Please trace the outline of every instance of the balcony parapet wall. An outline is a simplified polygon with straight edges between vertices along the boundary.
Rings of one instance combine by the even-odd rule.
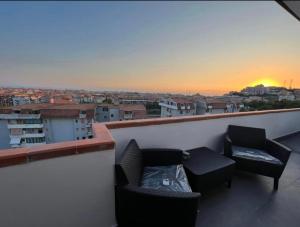
[[[0,150],[0,167],[26,163],[37,160],[58,157],[62,156],[79,154],[89,152],[108,150],[114,149],[115,143],[110,133],[107,129],[105,125],[101,124],[93,124],[94,138],[90,139],[83,140],[69,141],[50,144],[41,145],[28,148],[21,148]]]
[[[93,130],[94,138],[85,140],[71,141],[36,146],[29,148],[21,148],[0,150],[0,167],[19,164],[22,164],[36,160],[52,158],[61,156],[72,155],[89,152],[115,149],[115,139],[118,143],[125,143],[129,138],[135,138],[135,134],[126,133],[128,138],[119,137],[120,133],[115,131],[120,131],[121,129],[130,128],[160,125],[198,122],[215,120],[220,119],[231,119],[241,117],[253,117],[261,115],[269,116],[275,114],[280,114],[298,112],[299,114],[299,119],[293,124],[300,124],[300,108],[296,108],[294,109],[286,109],[248,112],[244,112],[220,114],[190,116],[163,118],[147,119],[116,122],[110,122],[105,124],[95,123],[93,125]],[[143,141],[147,139],[151,142],[151,137],[147,138],[144,138]],[[196,133],[196,131],[191,128],[192,132]],[[299,125],[298,130],[300,130],[300,125]],[[279,122],[273,122],[274,124]],[[176,129],[180,131],[180,128]],[[173,133],[179,133],[178,131]],[[160,144],[164,146],[164,143]],[[173,144],[175,147],[176,143]]]

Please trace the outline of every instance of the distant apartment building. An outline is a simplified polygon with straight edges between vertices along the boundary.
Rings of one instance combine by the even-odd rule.
[[[19,147],[25,147],[33,145],[44,144],[46,143],[42,120],[41,118],[40,111],[24,108],[12,108],[8,109],[0,109],[0,129],[1,133],[0,138],[0,147],[5,148],[14,147],[12,148]]]
[[[50,103],[53,104],[72,104],[76,102],[73,101],[73,97],[70,95],[54,95],[56,96],[52,96],[50,100]]]
[[[290,101],[294,101],[296,98],[293,92],[287,91],[281,91],[278,95],[278,101],[282,101],[285,100]]]
[[[6,107],[13,106],[13,100],[11,95],[0,95],[0,107]]]
[[[195,100],[196,111],[196,115],[202,115],[206,114],[207,110],[207,103],[205,101],[201,100],[197,100],[196,102]]]
[[[39,103],[45,104],[46,103],[50,103],[50,97],[47,95],[42,95],[44,96],[40,96],[39,99]]]
[[[184,116],[195,115],[196,113],[196,109],[194,104],[193,101],[188,100],[181,98],[165,98],[167,99],[162,99],[159,103],[159,104],[161,108],[161,117],[165,117]]]
[[[144,104],[144,105],[149,102],[153,102],[152,101],[141,97],[121,97],[123,98],[119,98],[119,103],[122,104]]]
[[[86,103],[93,103],[93,96],[91,95],[82,95],[81,94],[79,103],[83,104]]]
[[[228,112],[228,107],[226,103],[225,102],[215,101],[213,102],[208,102],[207,105],[207,113],[214,114],[224,113]]]
[[[147,118],[147,114],[145,106],[141,104],[122,104],[118,105],[110,104],[103,104],[97,106],[96,111],[95,118],[97,122],[104,122],[119,121],[126,120],[143,119]]]
[[[223,101],[219,99],[209,99],[211,100],[207,100],[207,113],[212,114],[226,113],[239,112],[240,110],[240,109],[244,108],[244,104],[240,102],[224,101]]]
[[[128,120],[143,119],[147,118],[147,112],[145,106],[141,104],[137,105],[130,105],[122,104],[120,105],[119,106],[120,110],[119,114],[120,120]]]
[[[120,110],[118,106],[116,105],[98,105],[96,109],[95,118],[97,122],[102,122],[119,121],[120,119],[120,118],[119,114]]]
[[[30,104],[31,102],[31,100],[29,96],[14,96],[12,97],[13,105],[13,106],[17,106],[21,105]]]
[[[241,93],[245,94],[246,95],[263,95],[267,93],[268,93],[268,88],[261,84],[262,85],[258,85],[253,87],[248,87],[242,90]]]
[[[262,97],[260,96],[250,96],[244,99],[245,104],[246,103],[253,102],[261,102],[266,100]]]
[[[287,89],[283,87],[269,86],[271,87],[267,87],[268,91],[268,94],[274,95],[278,95],[280,92],[288,90]]]
[[[300,89],[296,89],[294,90],[295,100],[300,100]]]
[[[98,104],[99,104],[103,103],[106,98],[106,96],[102,94],[95,94],[97,95],[93,95],[93,103]]]
[[[32,104],[28,105],[22,105],[17,107],[0,109],[0,148],[17,147],[28,147],[41,144],[83,139],[92,138],[93,135],[92,130],[92,124],[94,120],[95,109],[96,105],[66,105],[44,104]]]

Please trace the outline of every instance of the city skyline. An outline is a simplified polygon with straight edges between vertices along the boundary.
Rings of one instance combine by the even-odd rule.
[[[0,3],[0,25],[3,33],[0,38],[0,86],[66,88],[73,89],[151,92],[200,93],[207,95],[221,94],[257,84],[283,86],[285,80],[287,88],[292,79],[294,87],[300,87],[300,71],[297,60],[300,56],[300,31],[298,22],[276,3],[277,2],[197,2],[193,3],[173,2],[140,2],[120,3],[91,2],[87,3],[79,2],[68,3],[48,2]]]

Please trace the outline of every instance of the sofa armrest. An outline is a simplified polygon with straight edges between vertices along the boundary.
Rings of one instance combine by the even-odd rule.
[[[173,192],[156,190],[127,185],[127,186],[119,188],[117,192],[117,208],[118,214],[117,214],[119,225],[125,223],[129,226],[182,226],[191,227],[195,225],[196,218],[197,216],[198,202],[200,195],[199,193],[187,192]]]
[[[182,164],[183,160],[183,151],[178,149],[157,148],[156,148],[152,148],[154,149],[141,149],[141,151],[143,155],[143,165],[146,166],[152,166],[169,165],[173,165]]]
[[[290,156],[291,150],[291,149],[273,140],[267,139],[266,140],[266,149],[269,154],[275,157],[280,160],[285,164],[286,164]]]
[[[227,134],[224,139],[224,155],[228,157],[232,157],[232,142],[228,134]]]

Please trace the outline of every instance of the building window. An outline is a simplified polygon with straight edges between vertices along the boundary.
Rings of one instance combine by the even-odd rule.
[[[77,140],[79,140],[79,137],[77,137]]]
[[[86,137],[82,137],[82,139],[86,139]]]
[[[83,125],[85,120],[83,118],[82,120],[81,118],[81,122]]]
[[[78,123],[78,120],[76,118],[75,122]]]
[[[82,131],[85,131],[85,128],[81,128]]]
[[[112,119],[114,116],[114,114],[109,115],[111,116]]]

